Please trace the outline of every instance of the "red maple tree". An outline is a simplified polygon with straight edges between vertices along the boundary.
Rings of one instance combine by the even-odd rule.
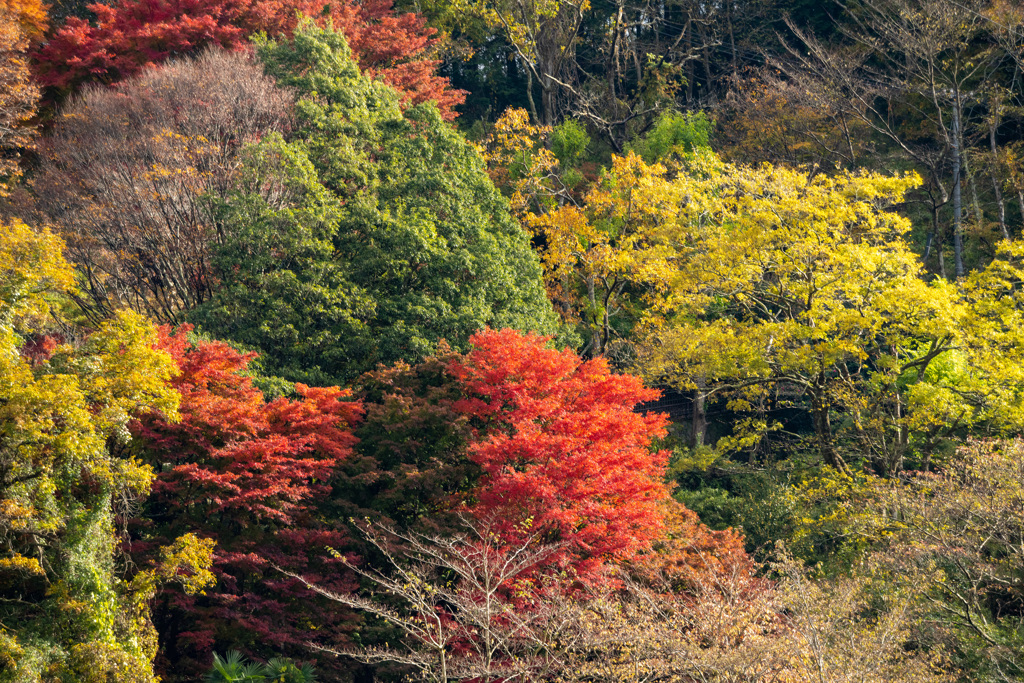
[[[301,657],[301,645],[317,636],[335,644],[345,644],[353,617],[312,599],[300,584],[276,571],[273,565],[316,579],[338,591],[352,590],[352,579],[339,560],[330,556],[324,548],[347,548],[349,540],[341,523],[319,516],[316,503],[329,495],[333,469],[349,456],[356,441],[351,431],[362,415],[362,406],[350,400],[348,390],[295,386],[300,398],[267,401],[246,372],[254,354],[243,354],[220,342],[190,342],[188,326],[175,333],[162,329],[161,344],[176,359],[181,373],[172,382],[181,395],[181,422],[169,423],[159,415],[148,415],[131,428],[142,455],[159,473],[130,549],[140,565],[165,540],[189,532],[217,540],[214,569],[219,583],[205,595],[189,595],[169,587],[158,599],[153,614],[161,634],[161,665],[191,676],[207,668],[211,650],[220,646],[241,647],[257,655],[292,649]]]
[[[549,338],[509,330],[485,331],[470,338],[473,349],[450,365],[449,371],[463,383],[467,397],[455,403],[455,409],[471,417],[478,434],[468,448],[469,458],[480,466],[484,474],[474,493],[473,514],[494,524],[510,541],[541,531],[547,539],[567,543],[561,561],[570,562],[582,578],[596,578],[605,563],[631,559],[663,535],[665,527],[661,505],[669,495],[663,482],[668,453],[652,449],[652,440],[665,434],[666,417],[661,414],[634,412],[636,405],[657,398],[659,391],[645,388],[635,376],[612,373],[605,359],[585,361],[571,350],[557,351],[545,348]]]
[[[168,59],[193,54],[205,46],[218,45],[227,49],[244,49],[250,36],[262,31],[271,36],[286,34],[295,28],[300,14],[322,21],[329,20],[346,35],[361,69],[393,86],[412,104],[435,100],[447,120],[457,117],[454,108],[465,100],[465,91],[451,89],[449,79],[435,75],[439,61],[431,56],[438,38],[422,16],[411,13],[395,14],[391,0],[153,0],[117,0],[111,4],[95,3],[88,7],[97,17],[93,23],[72,16],[34,54],[35,71],[40,84],[66,94],[89,82],[112,84]]]

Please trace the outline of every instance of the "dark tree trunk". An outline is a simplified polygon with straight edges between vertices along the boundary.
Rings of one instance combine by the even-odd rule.
[[[701,447],[705,444],[707,428],[706,401],[706,387],[703,379],[697,381],[697,387],[693,392],[693,404],[692,431],[689,444],[692,449],[696,449]]]
[[[820,384],[812,390],[812,417],[819,450],[826,464],[845,474],[850,474],[848,466],[836,450],[834,445],[829,413],[829,407]]]

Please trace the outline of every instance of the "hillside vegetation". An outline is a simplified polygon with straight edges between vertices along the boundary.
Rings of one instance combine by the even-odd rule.
[[[0,683],[319,682],[616,683],[993,683],[1024,680],[1024,10],[1008,0],[859,0],[845,4],[779,0],[110,0],[106,2],[0,0]]]

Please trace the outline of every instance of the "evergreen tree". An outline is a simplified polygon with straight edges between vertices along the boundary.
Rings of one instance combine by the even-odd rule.
[[[506,203],[489,179],[477,150],[446,123],[431,103],[401,110],[399,96],[392,89],[361,74],[341,33],[306,23],[286,42],[264,41],[257,49],[269,73],[298,93],[295,128],[287,140],[274,134],[249,150],[239,188],[220,207],[221,233],[229,236],[215,259],[222,284],[214,298],[194,315],[208,331],[261,350],[270,370],[294,380],[343,382],[382,363],[418,359],[432,351],[440,338],[464,348],[469,336],[486,325],[549,333],[556,330],[556,318],[543,289],[540,266],[526,234],[509,215]]]

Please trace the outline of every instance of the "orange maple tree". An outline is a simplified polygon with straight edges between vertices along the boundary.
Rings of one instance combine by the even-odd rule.
[[[606,562],[627,560],[650,548],[666,529],[661,506],[669,494],[663,481],[668,452],[653,449],[652,440],[665,434],[666,417],[662,414],[636,412],[636,405],[656,399],[660,392],[645,388],[638,377],[613,373],[605,359],[584,361],[572,350],[557,351],[545,347],[550,338],[508,330],[480,332],[471,338],[472,350],[451,364],[449,370],[463,385],[467,396],[454,404],[456,410],[470,417],[477,434],[468,448],[468,457],[482,468],[483,476],[472,496],[471,511],[478,518],[494,520],[493,527],[512,544],[540,530],[547,540],[566,543],[556,560],[571,564],[583,579],[596,578]]]

